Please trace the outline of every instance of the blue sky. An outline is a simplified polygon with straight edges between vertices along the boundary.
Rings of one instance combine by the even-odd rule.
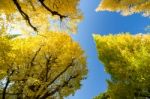
[[[73,39],[78,42],[80,43],[80,44],[84,51],[85,49],[85,53],[87,56],[87,64],[89,72],[86,80],[83,81],[81,89],[76,92],[74,96],[70,96],[66,99],[91,99],[95,96],[99,94],[101,92],[105,91],[107,87],[106,81],[105,81],[108,77],[109,79],[109,75],[105,73],[103,65],[100,62],[97,57],[97,54],[95,44],[93,40],[92,35],[94,33],[106,35],[110,33],[114,33],[112,34],[123,32],[131,32],[132,34],[141,33],[146,33],[145,28],[147,26],[150,24],[150,19],[144,17],[139,14],[135,14],[130,16],[125,17],[120,15],[119,13],[105,12],[95,12],[95,10],[98,5],[100,1],[101,0],[81,0],[80,5],[80,7],[84,15],[84,19],[79,25],[78,33],[74,35],[73,34]]]

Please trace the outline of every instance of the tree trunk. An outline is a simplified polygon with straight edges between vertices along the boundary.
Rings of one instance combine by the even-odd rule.
[[[10,82],[9,77],[7,77],[7,80],[5,86],[3,90],[2,97],[2,99],[5,99],[6,95],[6,91],[8,86]]]

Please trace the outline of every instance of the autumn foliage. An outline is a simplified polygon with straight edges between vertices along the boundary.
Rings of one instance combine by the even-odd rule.
[[[81,85],[80,82],[85,76],[87,72],[86,65],[86,59],[83,51],[80,47],[78,43],[74,42],[67,34],[63,33],[59,33],[49,32],[50,33],[45,33],[45,35],[41,36],[18,37],[10,40],[5,38],[0,37],[0,49],[0,60],[1,58],[0,64],[1,62],[0,69],[0,77],[1,81],[5,80],[6,84],[3,85],[5,86],[1,86],[1,90],[7,89],[6,93],[16,94],[21,98],[27,98],[31,99],[32,98],[36,99],[41,98],[39,99],[52,98],[57,98],[67,96],[74,93],[77,89],[79,89]]]
[[[78,43],[74,42],[67,32],[74,33],[76,32],[78,23],[82,19],[82,15],[79,8],[78,9],[79,0],[1,0],[0,3],[0,92],[2,96],[0,98],[5,99],[12,99],[11,95],[15,95],[17,99],[50,99],[57,98],[61,99],[71,94],[74,94],[77,89],[80,89],[81,82],[85,77],[87,73],[86,61],[86,57],[83,50],[81,48]],[[62,30],[59,29],[62,24]],[[52,33],[52,28],[55,28]],[[20,32],[16,33],[13,32]]]
[[[99,5],[97,9],[95,10],[100,11],[108,11],[117,12],[121,12],[121,14],[127,16],[125,15],[130,15],[136,13],[141,13],[145,16],[150,16],[150,1],[148,0],[101,0]]]
[[[150,89],[149,84],[150,78],[149,70],[150,72],[150,60],[149,62],[150,56],[150,35],[142,34],[137,35],[123,34],[119,34],[117,35],[109,35],[105,36],[99,35],[94,35],[94,38],[96,43],[98,54],[100,61],[104,64],[106,72],[110,74],[111,75],[111,79],[107,80],[108,86],[108,87],[107,91],[96,98],[97,99],[129,99],[140,98],[145,99],[146,97],[150,97]]]

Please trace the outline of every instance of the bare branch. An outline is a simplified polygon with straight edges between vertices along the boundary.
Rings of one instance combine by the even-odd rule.
[[[10,81],[10,76],[12,76],[15,70],[9,71],[10,70],[7,71],[8,75],[6,79],[6,81],[2,94],[2,99],[6,99],[6,91],[9,85]]]
[[[22,16],[27,22],[34,31],[37,31],[37,28],[33,26],[28,15],[23,11],[20,5],[17,0],[13,0],[14,3],[18,10]]]
[[[51,81],[47,84],[41,87],[37,93],[37,97],[37,98],[41,97],[39,95],[38,97],[39,93],[41,93],[41,91],[45,89],[47,87],[53,84],[57,79],[61,77],[61,75],[63,75],[69,68],[73,66],[74,60],[73,58],[70,64],[67,65],[69,66],[65,66],[67,67],[62,71]]]
[[[18,1],[17,0],[13,0],[14,3],[16,7],[22,16],[27,22],[32,29],[37,32],[38,32],[36,27],[32,25],[34,24],[31,23],[31,21],[28,15],[26,15],[28,14],[24,12],[21,7]],[[45,9],[49,11],[52,15],[56,15],[60,17],[60,21],[61,20],[64,18],[68,17],[68,16],[60,14],[59,12],[51,10],[44,2],[44,0],[38,0]],[[30,4],[35,11],[35,9],[33,5],[32,2],[29,1]]]
[[[48,80],[48,74],[50,69],[49,66],[50,60],[52,56],[51,56],[47,58],[46,57],[45,55],[46,61],[46,65],[45,63],[46,68],[44,69],[46,69],[45,76],[45,82],[49,81]]]
[[[35,53],[28,65],[29,67],[27,68],[31,68],[31,67],[35,65],[34,62],[38,54],[41,50],[42,46],[35,52]],[[30,77],[28,76],[33,76],[33,73],[31,71],[30,73],[31,69],[29,69],[28,73],[27,71],[25,75],[25,76]]]
[[[31,66],[34,66],[34,61],[40,51],[42,47],[40,47],[35,53],[35,54],[31,60],[30,64],[31,62]]]
[[[53,11],[47,6],[46,5],[44,2],[44,0],[39,0],[39,1],[44,8],[49,11],[52,15],[56,15],[60,17],[60,21],[61,20],[64,18],[68,17],[68,16],[60,14],[59,12],[55,11]]]
[[[52,91],[48,93],[48,91],[45,95],[44,93],[44,96],[40,97],[40,99],[46,99],[48,97],[53,95],[60,90],[62,90],[60,89],[68,85],[71,80],[77,78],[78,74],[74,76],[71,76],[67,79],[69,80],[66,80],[63,84],[58,86]]]
[[[2,99],[6,99],[6,91],[8,86],[10,82],[10,81],[9,77],[7,77],[5,86],[2,93]]]
[[[52,84],[62,75],[72,66],[73,66],[74,59],[72,59],[71,63],[61,72],[48,84],[50,85]]]

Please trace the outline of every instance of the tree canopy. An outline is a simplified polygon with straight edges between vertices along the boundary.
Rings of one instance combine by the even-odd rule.
[[[100,11],[112,11],[121,12],[121,14],[127,16],[125,15],[130,15],[136,13],[143,13],[144,16],[150,16],[150,0],[101,0],[99,5],[97,9],[95,10]]]
[[[79,8],[79,4],[80,0],[0,0],[0,98],[5,99],[12,99],[11,95],[15,95],[17,99],[63,99],[68,96],[75,93],[81,86],[81,81],[86,78],[87,72],[88,72],[86,64],[86,56],[84,52],[80,46],[77,42],[73,41],[72,37],[67,32],[76,33],[78,24],[82,20],[83,16]],[[150,73],[149,75],[150,67],[150,34],[142,34],[132,35],[129,33],[122,33],[115,35],[93,35],[95,41],[98,54],[99,60],[104,64],[105,70],[110,75],[110,79],[107,79],[108,89],[104,92],[95,97],[95,99],[143,99],[150,98]],[[145,16],[150,16],[150,0],[101,0],[101,1],[96,11],[106,11],[119,12],[125,16],[137,13],[141,13]],[[149,26],[146,27],[149,29]]]
[[[78,22],[82,19],[82,15],[78,7],[79,1],[80,0],[1,0],[0,7],[0,24],[1,28],[2,26],[10,30],[14,28],[21,29],[19,30],[24,31],[31,30],[28,32],[33,32],[32,29],[39,32],[49,30],[49,22],[54,16],[57,20],[60,19],[60,21],[64,21],[66,28],[70,29],[71,32],[75,32],[77,25]],[[27,28],[25,22],[26,20],[26,23],[32,28]]]
[[[57,98],[62,98],[69,95],[74,93],[77,89],[79,89],[81,85],[80,81],[85,78],[85,76],[87,73],[86,63],[86,59],[84,53],[84,51],[80,48],[79,44],[73,41],[72,40],[70,36],[65,33],[60,33],[48,32],[50,33],[45,33],[45,35],[41,36],[18,37],[14,39],[9,40],[7,39],[1,38],[0,43],[0,60],[1,58],[0,65],[0,76],[1,84],[5,81],[3,84],[2,90],[4,95],[7,91],[7,93],[16,94],[18,95],[18,97],[31,99],[32,98],[36,99]],[[9,45],[8,41],[12,43]]]
[[[76,32],[78,23],[82,18],[82,14],[78,6],[80,0],[1,0],[0,3],[0,91],[1,95],[0,98],[5,99],[12,99],[11,95],[16,95],[18,99],[62,99],[70,94],[74,94],[76,90],[80,89],[81,85],[81,80],[85,79],[87,72],[86,61],[86,57],[83,51],[78,43],[73,41],[70,35],[67,34],[68,31],[72,33]],[[59,22],[62,26],[62,31],[58,31],[61,26],[57,26]],[[51,30],[54,26],[55,30]],[[34,33],[37,32],[37,34]]]
[[[95,98],[96,99],[132,99],[136,98],[137,99],[141,98],[143,99],[150,98],[150,89],[149,85],[150,77],[149,70],[150,72],[150,60],[149,62],[150,56],[150,35],[148,34],[143,34],[131,35],[127,33],[127,34],[108,35],[104,36],[100,35],[94,35],[94,39],[96,43],[98,54],[100,61],[104,64],[106,72],[110,74],[111,78],[107,80],[108,86],[108,88],[106,92],[102,94]]]
[[[150,98],[150,92],[149,83],[148,83],[150,79],[149,78],[150,75],[148,74],[149,70],[149,62],[150,48],[149,50],[150,44],[150,35],[148,34],[142,34],[132,35],[128,33],[120,33],[116,35],[111,35],[113,34],[103,36],[101,35],[94,35],[94,39],[96,43],[99,60],[103,63],[106,71],[111,77],[107,81],[108,85],[108,89],[103,93],[100,93],[97,97],[96,95],[95,99],[143,99]],[[104,11],[119,12],[123,15],[125,16],[130,15],[137,13],[143,14],[143,16],[150,16],[150,0],[101,0],[99,5],[96,10],[97,11]],[[145,27],[148,31],[149,27],[149,26]]]

